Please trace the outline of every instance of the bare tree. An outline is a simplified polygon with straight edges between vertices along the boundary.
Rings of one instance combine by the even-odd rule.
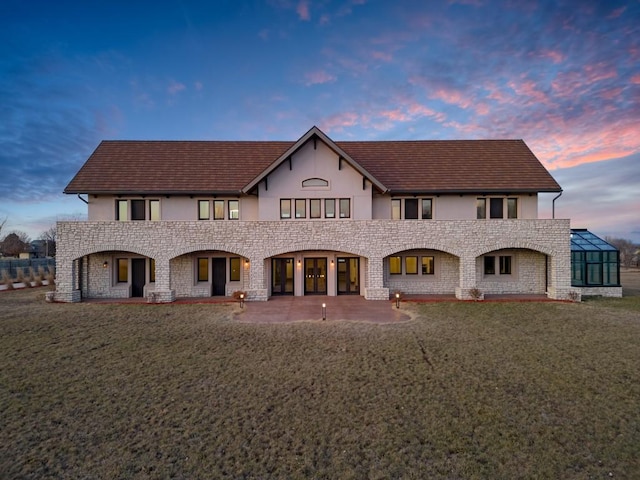
[[[606,236],[604,240],[619,250],[620,254],[620,261],[621,265],[627,268],[630,267],[637,248],[630,240]]]
[[[2,220],[0,220],[0,235],[2,231],[2,230],[8,219],[8,217],[4,216],[6,217]]]
[[[39,239],[43,241],[44,243],[45,256],[47,257],[55,255],[56,247],[57,236],[57,232],[56,223],[40,235]]]

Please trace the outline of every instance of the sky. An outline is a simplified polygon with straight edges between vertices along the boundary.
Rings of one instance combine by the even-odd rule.
[[[86,219],[86,205],[76,197],[61,192],[101,140],[113,139],[162,140],[297,140],[315,124],[334,140],[494,139],[522,138],[564,189],[555,206],[555,218],[570,218],[573,228],[587,228],[598,235],[625,238],[640,244],[640,0],[564,1],[518,0],[268,0],[58,1],[0,0],[0,220],[8,218],[1,237],[16,229],[35,239],[58,220]],[[553,194],[540,195],[539,217],[551,218]]]

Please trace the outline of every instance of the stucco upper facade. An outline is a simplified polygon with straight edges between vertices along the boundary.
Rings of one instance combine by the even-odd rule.
[[[58,226],[59,247],[57,254],[57,300],[77,301],[84,297],[115,297],[144,296],[157,301],[172,301],[178,297],[229,295],[236,291],[246,292],[248,300],[265,300],[274,295],[325,295],[356,294],[371,299],[387,299],[392,292],[453,294],[462,299],[490,293],[536,293],[566,299],[570,289],[569,220],[538,220],[538,192],[561,191],[558,185],[522,141],[378,142],[335,142],[315,127],[295,142],[126,142],[101,144],[64,191],[82,195],[88,209],[87,222],[60,222]]]

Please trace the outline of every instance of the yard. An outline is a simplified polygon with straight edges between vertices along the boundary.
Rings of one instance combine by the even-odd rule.
[[[238,305],[143,305],[45,304],[45,287],[0,293],[0,478],[369,478],[637,478],[640,467],[640,271],[623,274],[626,299],[590,299],[582,303],[439,303],[402,306],[416,310],[417,319],[407,323],[382,325],[342,322],[314,322],[268,325],[243,324],[233,320]]]

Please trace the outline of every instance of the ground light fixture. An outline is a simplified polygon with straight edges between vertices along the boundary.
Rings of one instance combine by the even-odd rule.
[[[240,308],[243,308],[244,306],[244,295],[242,292],[240,295]]]
[[[399,309],[400,303],[400,293],[396,293],[395,296],[396,304],[396,308]]]
[[[326,320],[326,303],[322,303],[322,319],[323,321]]]

